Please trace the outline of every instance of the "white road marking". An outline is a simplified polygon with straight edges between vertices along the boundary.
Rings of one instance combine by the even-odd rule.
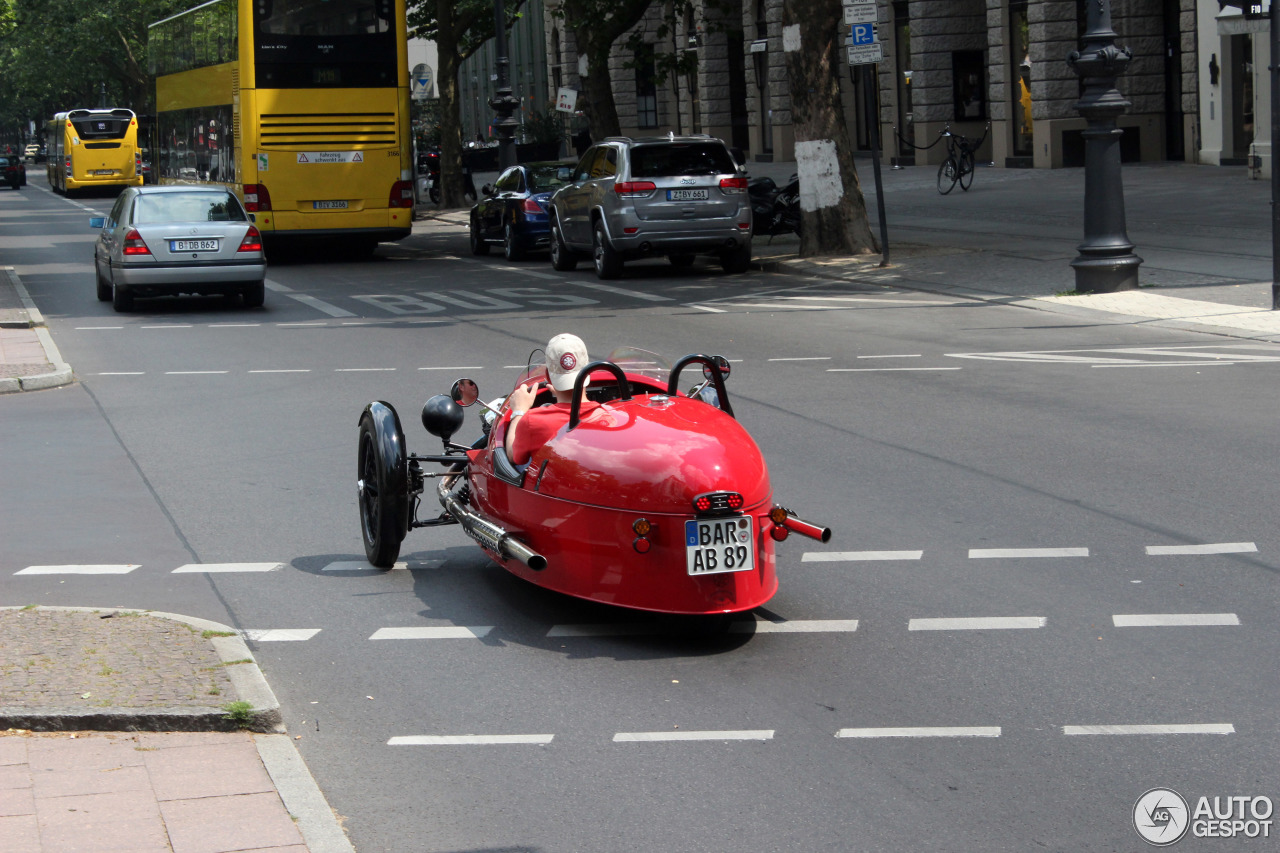
[[[1089,548],[1014,548],[1012,549],[970,549],[968,558],[975,559],[1032,558],[1089,557]]]
[[[305,328],[314,327],[324,327],[328,325],[326,322],[321,321],[319,322],[300,322],[280,323],[276,324],[277,328],[301,327]]]
[[[358,316],[357,314],[338,307],[312,296],[293,293],[284,294],[292,299],[328,315],[337,318]]]
[[[416,368],[421,371],[440,370],[458,371],[465,370],[480,370],[484,368],[481,366],[461,366],[455,367],[444,366],[440,367],[422,367]]]
[[[841,368],[829,369],[825,372],[884,372],[907,371],[953,371],[963,369],[958,367],[940,367],[918,368],[912,367],[910,368]]]
[[[444,564],[444,560],[429,560],[427,561],[414,561],[412,565],[405,561],[397,561],[390,570],[385,570],[375,566],[366,561],[339,561],[328,564],[321,571],[326,572],[380,572],[394,570],[412,570],[438,568]]]
[[[164,375],[222,375],[230,372],[226,370],[207,370],[203,371],[166,371]]]
[[[274,642],[305,641],[314,637],[322,629],[248,629],[241,632],[245,638],[257,642]]]
[[[141,325],[137,328],[144,329],[175,329],[192,328],[192,324],[165,324],[163,325]]]
[[[278,562],[263,562],[261,563],[221,563],[199,564],[187,564],[174,569],[172,573],[237,573],[268,572],[282,569],[285,564]]]
[[[851,728],[840,729],[834,737],[841,738],[890,738],[913,737],[999,737],[1002,731],[1000,726],[982,727],[933,727],[926,726],[922,727]]]
[[[802,305],[779,303],[743,303],[733,302],[728,304],[733,308],[761,308],[775,310],[796,311],[811,310],[809,311],[843,310],[849,306]]]
[[[516,734],[514,735],[452,735],[430,736],[399,736],[390,738],[386,744],[390,746],[416,745],[435,746],[460,745],[502,745],[521,744],[544,745],[552,742],[555,734]]]
[[[887,561],[918,560],[922,559],[923,551],[853,551],[849,552],[807,552],[802,555],[802,562],[833,562],[856,561]]]
[[[908,631],[981,630],[1034,629],[1045,627],[1047,617],[958,617],[956,618],[914,618],[909,620]]]
[[[1063,735],[1118,735],[1141,734],[1230,734],[1235,732],[1233,724],[1172,724],[1170,725],[1109,725],[1063,726]]]
[[[258,323],[225,323],[223,324],[210,324],[207,328],[256,328],[261,327],[262,324]]]
[[[273,291],[283,293],[288,293],[293,292],[291,288],[277,281],[270,279],[265,279],[264,282],[266,288]]]
[[[1142,614],[1112,615],[1114,627],[1161,627],[1184,626],[1239,626],[1240,622],[1237,613],[1189,613],[1187,614]]]
[[[311,372],[310,369],[258,369],[254,370],[249,370],[248,373],[253,374],[288,373],[304,373]]]
[[[775,730],[763,730],[685,731],[673,730],[671,731],[637,732],[621,732],[614,735],[613,742],[709,741],[743,741],[747,740],[760,741],[772,740]]]
[[[779,295],[778,299],[818,301],[859,302],[930,306],[950,306],[963,305],[968,306],[974,304],[969,302],[953,302],[905,299],[898,299],[861,296],[785,296]]]
[[[884,354],[882,355],[860,355],[856,357],[859,359],[870,359],[893,358],[917,358],[922,357],[922,354]]]
[[[758,620],[754,622],[732,622],[729,626],[729,632],[737,634],[792,633],[852,633],[858,629],[858,619],[848,620],[791,620],[780,622]]]
[[[436,627],[391,627],[378,629],[369,639],[374,640],[456,639],[476,639],[485,637],[493,630],[493,626],[440,626]]]
[[[824,361],[831,360],[831,357],[788,357],[784,358],[769,358],[768,362],[792,362],[815,361]]]
[[[488,268],[499,270],[518,273],[528,277],[538,278],[556,281],[564,281],[563,276],[543,272],[539,272],[520,267],[509,266],[494,264],[487,264]]]
[[[575,281],[574,284],[587,288],[615,294],[627,296],[648,301],[674,301],[669,297],[630,290],[613,286],[590,282],[579,281]]]
[[[340,368],[335,370],[335,372],[394,372],[397,368]]]
[[[1190,545],[1178,545],[1146,546],[1145,550],[1148,555],[1205,555],[1239,553],[1252,553],[1258,550],[1256,544],[1252,542],[1239,542],[1237,543],[1221,543]]]
[[[29,566],[15,573],[19,575],[79,574],[83,575],[106,574],[127,574],[140,567],[139,564],[124,564],[122,565],[55,565]]]
[[[1137,368],[1160,367],[1191,367],[1220,366],[1231,366],[1237,362],[1211,361],[1202,361],[1200,362],[1146,362],[1127,364],[1091,364],[1090,368]]]
[[[704,311],[711,313],[727,313],[725,310],[708,306],[696,304],[688,304],[689,307]]]

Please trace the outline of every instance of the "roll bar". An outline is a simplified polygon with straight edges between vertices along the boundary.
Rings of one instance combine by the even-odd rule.
[[[680,359],[671,370],[667,393],[670,396],[675,396],[678,392],[680,374],[684,367],[692,363],[700,363],[706,367],[710,368],[711,379],[716,389],[721,409],[732,417],[736,417],[728,400],[723,379],[719,368],[711,357],[703,354],[690,354]]]
[[[612,373],[618,381],[622,400],[627,401],[632,399],[629,383],[626,378],[624,371],[614,363],[607,361],[597,361],[589,364],[580,370],[574,383],[568,430],[573,430],[580,422],[579,411],[583,388],[591,372],[600,369],[605,369]]]

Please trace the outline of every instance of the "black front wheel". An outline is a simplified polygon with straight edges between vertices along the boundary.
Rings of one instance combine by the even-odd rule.
[[[937,179],[937,187],[939,192],[944,195],[948,194],[953,190],[958,178],[958,167],[955,159],[949,157],[940,164]]]
[[[565,243],[558,224],[553,215],[550,230],[550,258],[554,269],[558,271],[573,271],[577,265],[577,257],[568,247]]]
[[[968,191],[973,182],[975,167],[974,155],[970,152],[966,152],[962,157],[960,161],[960,172],[958,179],[961,187],[963,191]]]
[[[358,497],[362,536],[367,559],[374,566],[386,569],[393,568],[405,533],[398,521],[404,514],[402,505],[408,502],[407,486],[402,472],[393,470],[393,461],[386,458],[374,419],[368,413],[360,420],[358,460]]]

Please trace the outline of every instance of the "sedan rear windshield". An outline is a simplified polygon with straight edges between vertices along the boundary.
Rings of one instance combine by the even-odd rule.
[[[237,221],[246,221],[245,212],[235,197],[229,194],[199,192],[186,193],[158,193],[139,196],[135,209],[134,222],[140,224],[154,224],[174,222]]]
[[[722,144],[702,143],[667,143],[662,145],[636,146],[630,153],[632,178],[645,178],[687,175],[736,174],[736,164],[726,148]]]

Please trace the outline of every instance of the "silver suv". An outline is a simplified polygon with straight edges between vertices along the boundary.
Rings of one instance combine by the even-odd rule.
[[[599,279],[619,277],[625,259],[664,255],[678,268],[692,264],[696,254],[716,254],[726,272],[744,273],[750,265],[752,216],[746,176],[722,140],[706,136],[671,136],[659,138],[608,138],[586,150],[567,185],[557,190],[550,200],[551,258],[555,270],[565,271],[575,269],[579,254],[591,254]]]

